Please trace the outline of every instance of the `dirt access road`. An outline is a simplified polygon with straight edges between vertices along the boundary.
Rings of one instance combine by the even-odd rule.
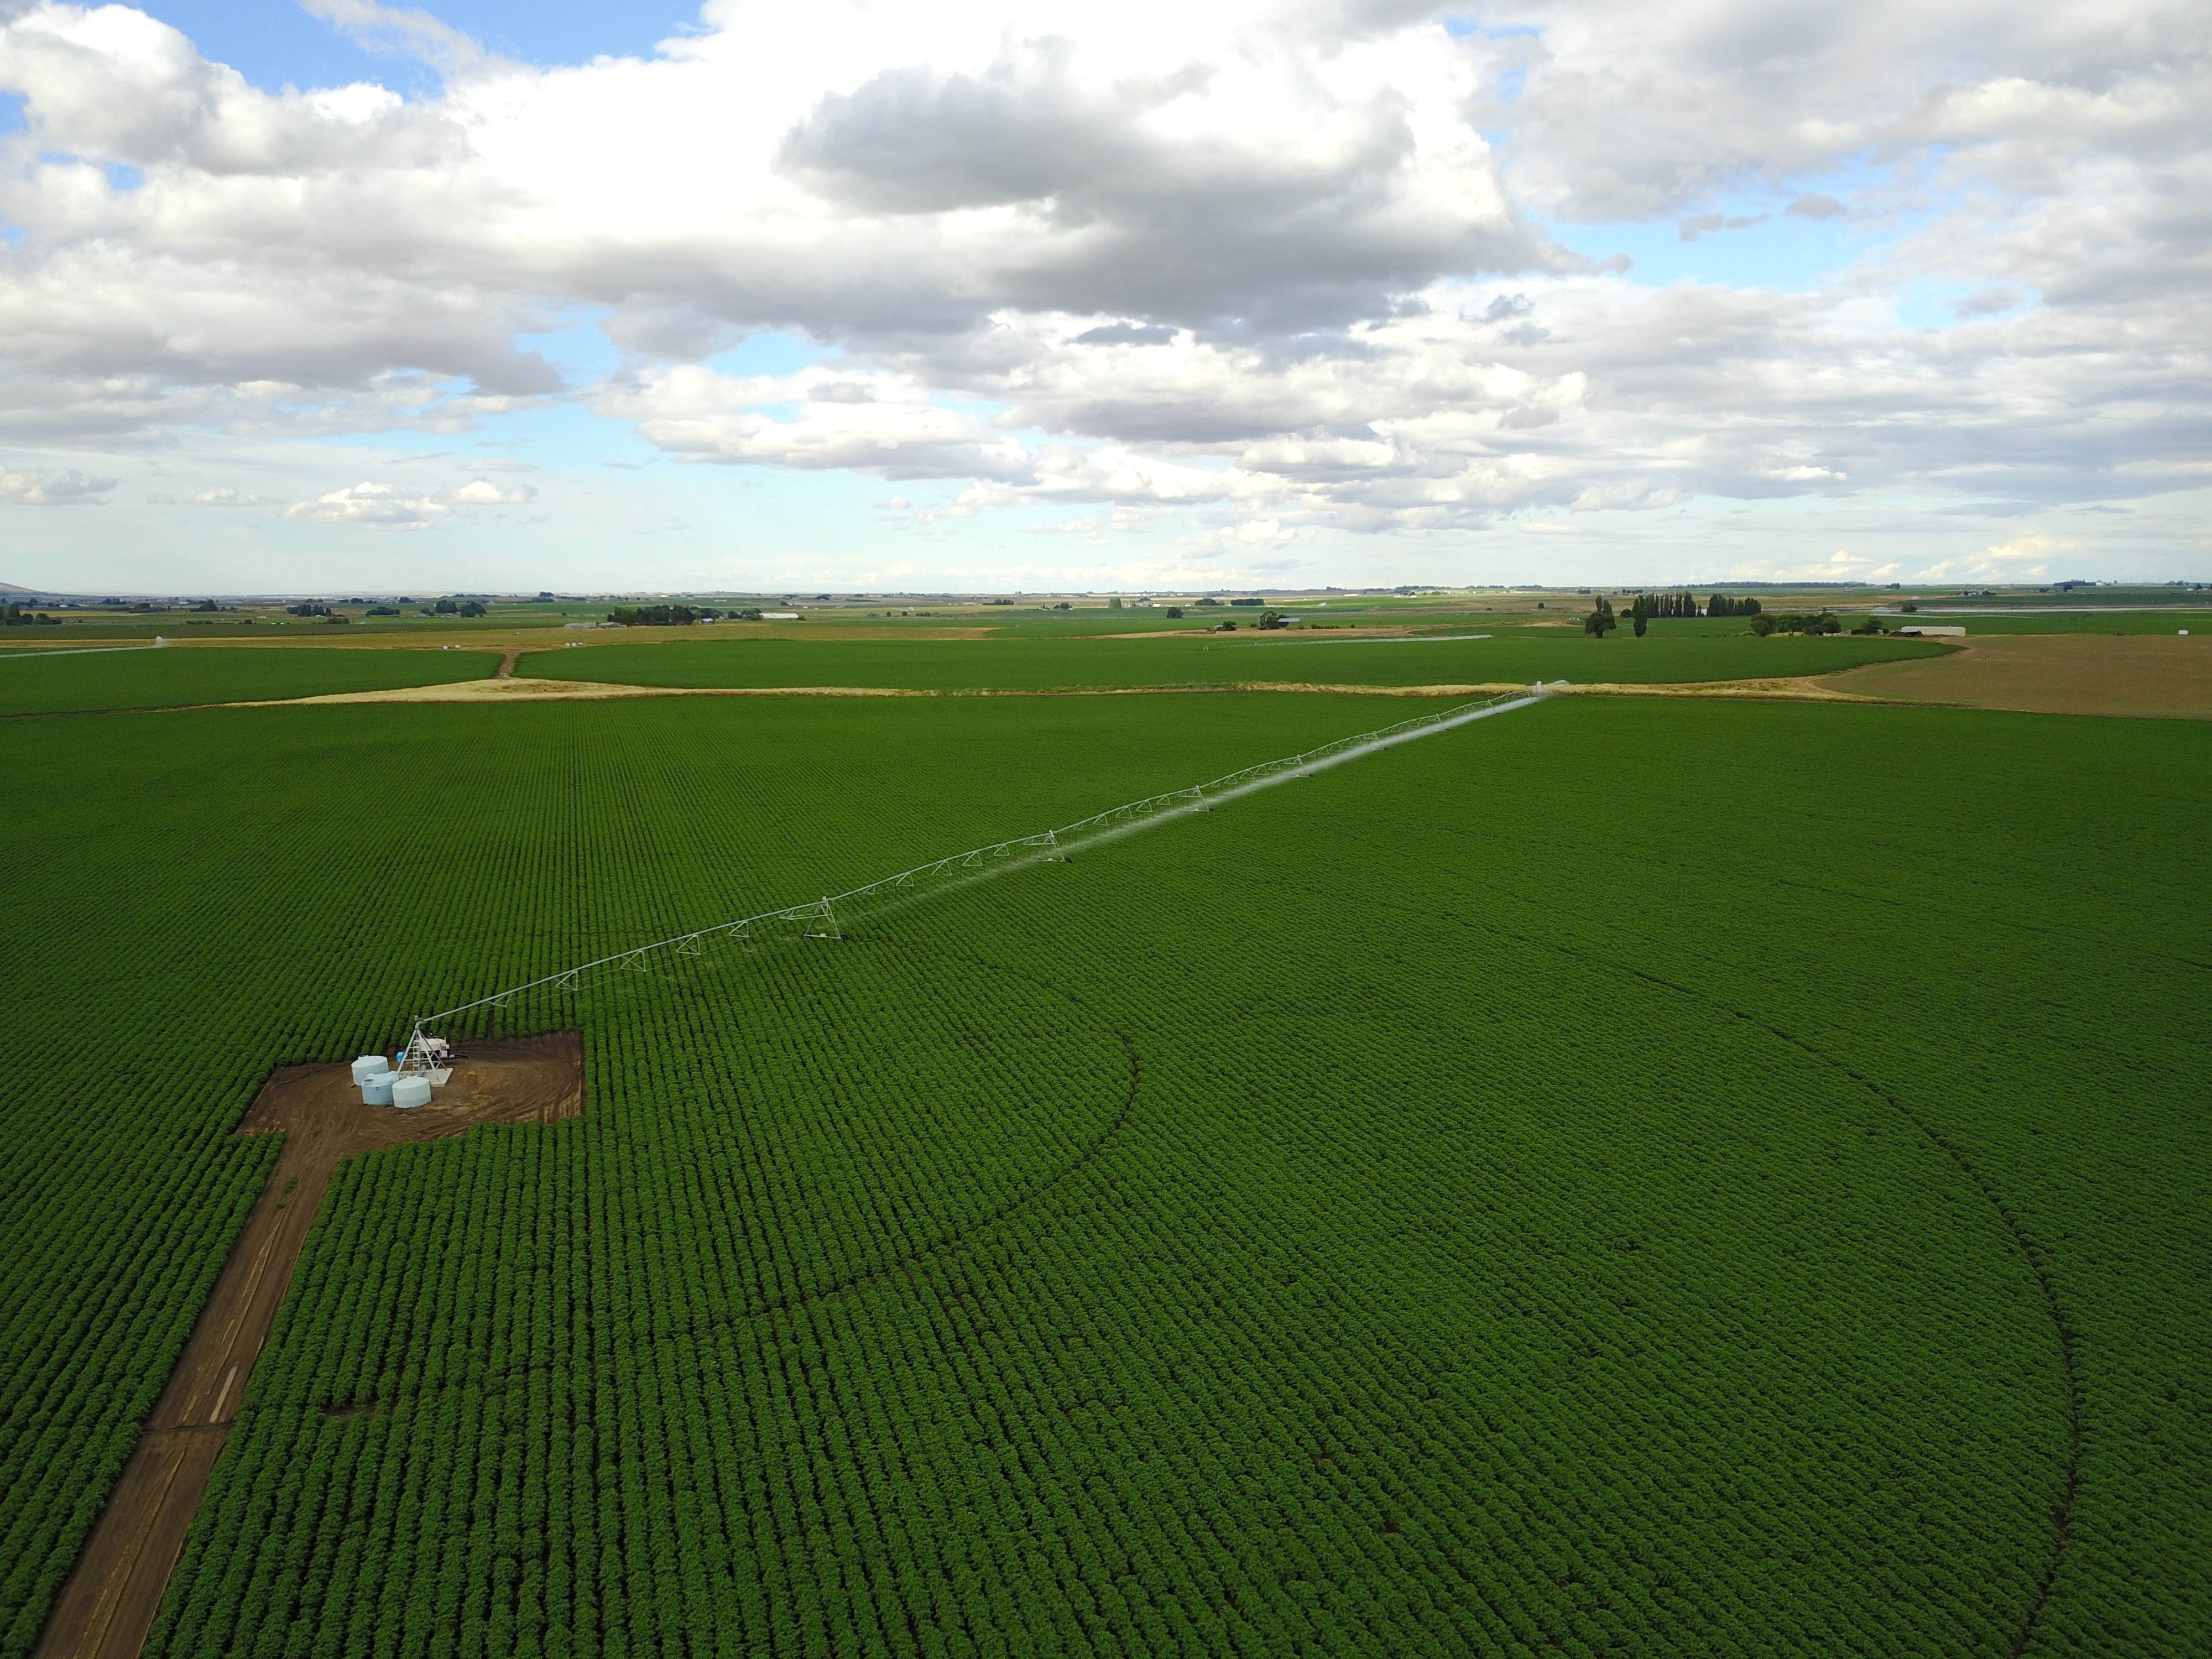
[[[1413,698],[1494,696],[1528,690],[1527,683],[1510,682],[1403,685],[1267,681],[1234,682],[1206,686],[1134,686],[1073,690],[998,689],[937,690],[825,686],[716,688],[646,686],[549,678],[495,678],[433,685],[198,707],[285,707],[381,703],[520,703],[656,697],[827,698],[1012,698],[1199,696],[1241,690]],[[1831,687],[1824,676],[1667,684],[1550,684],[1549,689],[1561,695],[1851,702],[1879,701]]]
[[[283,1067],[269,1078],[239,1127],[240,1134],[284,1133],[285,1140],[270,1176],[76,1565],[61,1591],[36,1650],[40,1659],[136,1659],[144,1644],[205,1487],[282,1302],[316,1212],[339,1162],[352,1154],[456,1135],[482,1123],[550,1122],[580,1112],[584,1098],[580,1041],[574,1033],[472,1044],[431,1105],[410,1111],[364,1104],[344,1065]]]

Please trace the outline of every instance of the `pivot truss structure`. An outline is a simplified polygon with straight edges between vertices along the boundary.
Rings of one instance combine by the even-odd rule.
[[[1075,851],[1115,839],[1171,817],[1203,811],[1266,787],[1480,718],[1531,705],[1547,693],[1540,681],[1530,688],[1449,708],[1239,770],[1206,783],[1125,804],[1061,827],[956,854],[836,895],[714,925],[594,960],[416,1019],[406,1052],[410,1060],[433,1042],[430,1030],[479,1010],[501,1008],[532,991],[566,989],[583,975],[608,968],[648,973],[657,955],[701,956],[713,942],[763,943],[777,938],[843,940],[845,921],[1023,866],[1070,860]]]

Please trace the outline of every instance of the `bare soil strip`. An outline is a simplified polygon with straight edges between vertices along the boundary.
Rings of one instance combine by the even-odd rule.
[[[411,1110],[364,1105],[345,1066],[282,1067],[264,1085],[237,1131],[243,1134],[285,1133],[282,1151],[185,1347],[46,1626],[36,1653],[43,1659],[134,1659],[139,1654],[331,1178],[343,1158],[358,1152],[459,1134],[481,1123],[550,1122],[579,1114],[584,1103],[580,1039],[574,1033],[474,1044],[429,1106]]]
[[[1824,677],[1820,684],[1866,698],[2030,712],[2160,718],[2212,719],[2212,636],[2176,634],[2159,635],[2063,634],[1970,636],[1966,648],[1936,658],[1863,666]]]
[[[1232,691],[1272,691],[1411,698],[1496,696],[1528,689],[1520,682],[1404,685],[1261,681],[1202,685],[1076,689],[921,690],[905,688],[827,686],[757,687],[661,687],[543,678],[487,678],[425,686],[198,707],[260,707],[386,703],[500,703],[677,696],[894,698],[1080,696],[1188,695]],[[1802,677],[1658,684],[1554,683],[1549,689],[1560,695],[1745,698],[1853,702],[1881,701],[1829,685],[1820,677]]]
[[[454,702],[471,703],[592,700],[648,696],[931,696],[941,694],[926,690],[867,688],[823,687],[788,689],[659,687],[520,677],[496,678],[362,693],[325,694],[309,697],[207,706],[227,707],[301,706],[370,702]]]

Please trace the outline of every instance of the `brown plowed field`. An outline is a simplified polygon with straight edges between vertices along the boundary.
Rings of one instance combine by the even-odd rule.
[[[2163,718],[2212,719],[2212,637],[2201,633],[2183,638],[2178,632],[2166,635],[2063,634],[1970,635],[1965,648],[1936,658],[1855,667],[1826,678],[1821,684],[1835,690],[1875,698],[2031,712]]]
[[[455,1135],[481,1123],[551,1122],[583,1109],[582,1046],[574,1033],[472,1044],[429,1106],[410,1110],[364,1104],[344,1065],[282,1067],[264,1085],[237,1133],[285,1134],[283,1148],[137,1444],[50,1617],[37,1651],[42,1659],[137,1659],[260,1351],[270,1332],[316,1212],[339,1161],[356,1153]]]

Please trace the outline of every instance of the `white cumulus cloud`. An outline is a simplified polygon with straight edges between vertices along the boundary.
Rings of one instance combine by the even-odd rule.
[[[295,502],[285,509],[286,518],[326,523],[349,524],[375,529],[417,531],[428,529],[453,515],[457,508],[521,505],[535,498],[536,489],[530,485],[499,486],[480,477],[456,489],[427,494],[412,494],[398,486],[366,482],[337,489],[314,499]]]
[[[2134,0],[1778,7],[1754,0],[1512,0],[1480,12],[1373,0],[890,4],[714,0],[654,55],[548,69],[499,58],[431,14],[356,0],[313,0],[334,26],[433,64],[438,90],[409,98],[374,84],[264,91],[145,10],[46,3],[0,12],[0,88],[21,96],[23,124],[0,148],[0,444],[155,445],[183,430],[260,434],[464,429],[506,413],[573,398],[681,462],[950,482],[943,517],[1062,501],[1136,512],[1078,517],[1087,534],[1158,511],[1195,514],[1224,537],[1252,524],[1419,533],[1524,514],[1657,510],[1700,497],[1903,495],[2036,506],[2192,489],[2212,477],[2212,386],[2203,295],[2212,281],[2212,29],[2201,9]],[[1778,233],[1848,238],[1817,281],[1647,283],[1588,233],[1631,223],[1704,251]],[[362,483],[287,507],[292,519],[414,529],[532,497],[482,479],[444,494]],[[621,366],[578,385],[535,343],[583,316],[599,319]],[[811,340],[825,361],[778,376],[728,372],[720,355],[762,330]],[[0,499],[59,502],[104,491],[14,472]]]

